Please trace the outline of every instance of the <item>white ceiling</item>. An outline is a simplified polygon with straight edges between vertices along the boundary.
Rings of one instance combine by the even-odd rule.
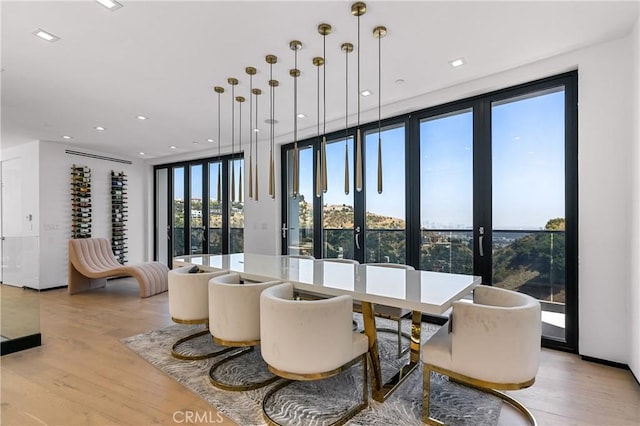
[[[120,0],[124,7],[112,12],[92,0],[59,2],[2,1],[1,103],[3,147],[34,140],[61,141],[75,146],[130,157],[157,158],[187,152],[217,149],[217,144],[205,141],[209,138],[217,139],[217,96],[211,89],[218,84],[227,90],[222,96],[221,127],[223,153],[231,140],[231,100],[228,76],[240,79],[235,95],[249,96],[249,79],[244,67],[253,66],[259,69],[253,84],[264,91],[259,100],[260,141],[267,144],[268,86],[269,72],[264,55],[273,53],[280,59],[273,69],[273,78],[281,81],[276,93],[276,136],[279,142],[293,140],[293,79],[288,72],[293,67],[294,53],[288,46],[293,38],[302,41],[303,49],[299,51],[298,110],[308,116],[298,121],[298,139],[316,134],[317,92],[317,72],[311,61],[314,56],[323,56],[323,40],[316,27],[323,22],[331,24],[334,32],[326,37],[327,131],[343,128],[345,112],[345,60],[339,46],[347,40],[356,44],[358,19],[350,14],[351,1],[296,2],[200,1],[149,2]],[[376,25],[386,25],[389,34],[382,41],[382,101],[384,105],[529,63],[544,58],[628,34],[638,18],[639,1],[494,2],[368,1],[366,14],[361,17],[361,88],[371,89],[375,95],[360,99],[362,112],[378,108],[377,40],[371,34]],[[356,112],[356,52],[349,55],[350,113]],[[243,144],[249,141],[249,102],[243,104]],[[62,38],[53,44],[32,35],[39,27]],[[447,62],[463,56],[468,64],[454,70]],[[383,108],[383,117],[398,114],[391,108]],[[149,121],[136,120],[137,115],[149,116]],[[94,126],[107,127],[107,131],[95,131]],[[235,143],[239,138],[236,122]],[[63,135],[74,137],[66,142]]]

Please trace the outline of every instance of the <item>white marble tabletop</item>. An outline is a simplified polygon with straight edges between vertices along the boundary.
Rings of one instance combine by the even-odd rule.
[[[370,264],[358,265],[317,260],[292,258],[285,256],[278,256],[244,253],[226,255],[195,255],[174,257],[174,267],[184,264],[192,264],[200,266],[204,269],[213,268],[225,269],[240,273],[243,278],[256,281],[279,280],[293,283],[295,288],[305,291],[332,296],[346,294],[357,300],[388,306],[392,306],[425,313],[439,315],[451,307],[452,302],[465,296],[476,286],[481,283],[481,277],[477,276],[380,267]]]

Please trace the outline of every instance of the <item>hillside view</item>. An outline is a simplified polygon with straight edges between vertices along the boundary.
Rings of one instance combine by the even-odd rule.
[[[565,273],[565,222],[563,218],[553,218],[548,221],[543,230],[531,231],[493,231],[492,254],[493,266],[492,275],[494,285],[523,292],[542,300],[564,303]],[[467,274],[473,274],[473,236],[471,230],[444,231],[423,228],[421,232],[422,242],[420,249],[420,270]],[[366,231],[364,236],[365,262],[375,262],[406,263],[406,243],[405,220],[366,212]],[[323,210],[324,257],[354,258],[354,213],[352,205],[324,205]],[[296,244],[302,254],[313,254],[313,205],[301,197],[298,204],[299,224],[299,240]],[[230,218],[232,252],[243,252],[244,216],[242,203],[233,203]],[[222,245],[220,204],[210,200],[209,235],[209,253],[220,253]],[[192,229],[192,253],[204,252],[199,244],[203,239],[202,205],[200,200],[191,200]],[[184,227],[184,207],[180,200],[175,205],[175,231]],[[182,254],[184,249],[183,233],[176,231],[174,245],[177,253]]]

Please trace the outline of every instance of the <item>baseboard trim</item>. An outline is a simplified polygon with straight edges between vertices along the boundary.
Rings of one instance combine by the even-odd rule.
[[[598,358],[582,355],[580,355],[582,360],[596,363],[621,369],[630,370],[630,368],[627,364],[615,362]]]
[[[62,286],[49,287],[44,289],[38,290],[41,292],[49,291],[52,290],[56,290],[69,287],[66,285],[60,285]]]
[[[0,342],[0,355],[4,356],[5,355],[16,352],[35,347],[41,346],[41,333],[38,333],[30,335],[21,337]]]

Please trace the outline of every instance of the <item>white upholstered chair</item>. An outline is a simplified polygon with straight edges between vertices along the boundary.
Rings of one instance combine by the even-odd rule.
[[[363,373],[363,387],[362,402],[345,413],[336,424],[342,424],[368,405],[368,385],[367,362],[368,340],[365,335],[353,332],[351,327],[352,315],[352,297],[344,295],[321,300],[303,301],[293,299],[293,287],[289,282],[269,287],[262,292],[260,312],[262,356],[273,373],[288,380],[273,387],[263,398],[263,411],[269,422],[276,423],[269,415],[265,407],[269,400],[278,390],[294,381],[317,380],[334,376],[361,361]]]
[[[446,324],[422,346],[422,361],[424,365],[422,422],[433,425],[443,424],[430,416],[429,400],[430,396],[430,375],[432,371],[445,375],[458,382],[482,389],[499,397],[524,414],[532,424],[536,424],[535,419],[529,410],[510,396],[497,390],[515,390],[529,387],[534,383],[539,364],[541,337],[541,312],[540,303],[532,297],[518,292],[487,286],[477,286],[474,292],[474,303],[454,302],[449,327]]]
[[[210,279],[216,276],[228,273],[227,269],[207,272],[198,270],[198,268],[192,265],[184,266],[168,271],[168,294],[170,315],[173,321],[180,324],[205,324],[204,330],[180,339],[172,346],[172,355],[178,359],[195,360],[208,358],[224,353],[220,351],[204,354],[192,355],[178,352],[178,347],[189,340],[202,336],[209,333],[208,327],[209,313],[208,283]]]
[[[412,314],[411,310],[395,307],[380,305],[376,305],[374,312],[376,316],[390,319],[397,322],[397,329],[393,329],[382,327],[377,327],[378,331],[395,333],[397,337],[397,357],[399,358],[407,352],[411,348],[408,345],[404,350],[402,347],[402,337],[409,339],[412,337],[401,332],[402,319],[408,317]],[[366,265],[378,267],[393,268],[405,270],[416,270],[412,266],[403,264],[391,263],[367,263]],[[396,284],[390,281],[389,285],[392,286]]]
[[[220,345],[235,348],[247,348],[214,363],[209,372],[210,381],[215,386],[227,390],[240,391],[256,389],[274,382],[278,377],[271,376],[266,380],[245,384],[230,384],[217,379],[215,372],[224,364],[253,350],[253,347],[260,344],[260,294],[265,289],[280,283],[280,281],[258,282],[244,282],[238,273],[229,273],[213,277],[208,283],[209,313],[209,329],[215,342]]]
[[[359,261],[354,259],[342,258],[324,258],[322,259],[318,259],[318,262],[328,262],[348,264],[355,265],[360,265]],[[353,300],[353,310],[361,312],[361,305],[359,301]],[[358,326],[357,322],[352,319],[352,328],[354,331],[357,330]]]

